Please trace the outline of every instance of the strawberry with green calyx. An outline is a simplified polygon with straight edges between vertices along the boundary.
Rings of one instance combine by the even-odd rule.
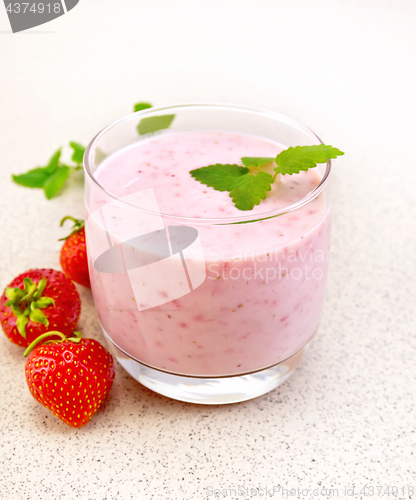
[[[76,219],[70,216],[66,216],[61,221],[60,225],[62,226],[66,220],[72,220],[73,222],[72,232],[66,237],[59,240],[60,241],[66,240],[60,252],[60,262],[65,275],[77,283],[89,288],[91,288],[89,276],[85,236],[84,220]]]
[[[6,287],[3,294],[0,298],[0,321],[3,329],[9,340],[18,345],[26,347],[39,336],[51,329],[58,329],[66,334],[70,334],[74,329],[79,318],[81,305],[79,295],[74,285],[62,272],[51,269],[33,269],[19,275]]]
[[[42,335],[29,346],[24,355],[29,356],[25,368],[25,375],[28,387],[33,397],[69,426],[79,428],[89,422],[107,396],[112,386],[115,375],[114,363],[111,354],[95,339],[81,338],[80,332],[74,332],[74,337],[68,338],[59,331],[52,331]],[[62,339],[58,341],[48,340],[58,335]]]

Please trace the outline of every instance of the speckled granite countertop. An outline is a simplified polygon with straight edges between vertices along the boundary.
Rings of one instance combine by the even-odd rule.
[[[415,424],[416,183],[414,126],[415,104],[415,4],[389,1],[341,2],[296,0],[292,2],[240,1],[115,2],[92,0],[80,3],[72,12],[27,34],[10,35],[5,10],[0,6],[1,79],[0,84],[0,178],[2,225],[0,272],[1,289],[16,275],[30,267],[59,267],[59,219],[66,214],[83,215],[81,180],[74,178],[71,186],[59,197],[47,203],[41,192],[12,185],[9,175],[44,163],[56,148],[72,140],[86,143],[101,128],[131,110],[132,103],[145,99],[160,105],[184,101],[224,101],[261,106],[285,113],[313,128],[326,142],[342,148],[347,154],[336,162],[334,178],[333,258],[325,311],[321,326],[302,366],[289,381],[269,394],[249,402],[221,407],[195,406],[170,400],[143,388],[117,366],[116,381],[104,408],[82,430],[71,429],[34,401],[25,385],[22,351],[0,336],[0,498],[7,500],[202,499],[216,496],[248,498],[274,493],[274,498],[349,498],[354,490],[354,498],[364,498],[376,486],[398,490],[397,498],[409,498],[408,485],[416,487]],[[90,292],[79,286],[82,299],[81,329],[92,337],[102,339]]]

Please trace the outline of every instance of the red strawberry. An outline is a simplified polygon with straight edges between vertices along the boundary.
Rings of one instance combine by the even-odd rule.
[[[115,370],[112,356],[98,341],[86,338],[81,340],[79,332],[74,332],[77,337],[68,339],[61,332],[49,332],[36,340],[25,352],[26,357],[36,344],[51,336],[60,335],[61,341],[37,345],[31,353],[26,363],[25,372],[26,380],[33,397],[69,426],[78,428],[88,423],[109,393],[115,376]]]
[[[4,291],[0,299],[0,319],[3,330],[7,336],[13,343],[26,347],[39,336],[51,329],[60,331],[68,335],[73,332],[79,318],[81,306],[79,295],[74,285],[62,272],[51,269],[33,269],[17,276]]]
[[[71,215],[63,218],[60,224],[62,226],[67,219],[72,220],[74,223],[72,230],[69,236],[60,240],[66,240],[61,250],[60,257],[60,262],[63,270],[67,277],[76,282],[86,287],[91,288],[89,276],[86,248],[84,221],[79,219],[74,219]]]

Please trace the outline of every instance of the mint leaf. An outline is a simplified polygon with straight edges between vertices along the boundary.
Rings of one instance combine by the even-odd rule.
[[[175,115],[161,115],[159,116],[145,117],[138,123],[137,130],[140,135],[151,133],[164,129],[169,128],[175,117]]]
[[[248,173],[248,169],[237,165],[223,164],[215,164],[190,171],[190,173],[194,178],[202,183],[219,191],[229,191],[235,179]]]
[[[271,162],[275,160],[275,158],[269,157],[242,157],[241,160],[243,164],[247,167],[260,167],[266,165]]]
[[[61,148],[59,148],[52,156],[49,161],[46,167],[45,168],[47,172],[51,173],[58,167],[61,154]]]
[[[342,151],[329,145],[322,144],[320,145],[291,147],[281,152],[275,159],[277,166],[274,170],[278,173],[285,175],[287,174],[291,175],[295,173],[300,173],[301,170],[306,171],[310,168],[316,167],[317,163],[326,163],[328,159],[332,159],[344,154]]]
[[[61,149],[58,149],[52,156],[46,166],[33,169],[25,173],[17,175],[12,175],[13,181],[17,183],[26,187],[35,188],[42,188],[45,182],[49,177],[58,167],[61,154]]]
[[[26,173],[18,175],[12,175],[13,181],[23,186],[33,188],[42,188],[45,182],[51,174],[47,171],[47,167],[40,167],[35,169],[31,170]]]
[[[152,108],[152,105],[149,103],[143,102],[139,102],[134,105],[134,112],[140,111],[146,109]]]
[[[47,199],[50,199],[62,188],[69,176],[70,170],[69,166],[60,166],[51,174],[45,182],[43,186],[44,191]]]
[[[241,210],[252,210],[254,206],[260,204],[261,200],[266,198],[267,192],[271,190],[271,185],[274,181],[273,176],[265,172],[261,172],[257,175],[247,174],[235,179],[230,189],[230,195],[236,207]]]
[[[85,151],[86,148],[80,144],[72,141],[68,144],[70,144],[70,146],[73,150],[72,161],[77,164],[79,165],[83,163],[83,158]]]

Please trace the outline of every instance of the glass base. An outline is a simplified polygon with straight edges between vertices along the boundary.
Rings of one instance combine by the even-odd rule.
[[[241,375],[216,377],[196,377],[171,374],[147,366],[132,358],[118,347],[103,330],[110,352],[130,375],[141,384],[155,392],[167,397],[181,401],[198,404],[214,405],[235,403],[249,400],[270,392],[289,378],[302,361],[309,346],[310,341],[292,356],[270,367],[259,371]]]

